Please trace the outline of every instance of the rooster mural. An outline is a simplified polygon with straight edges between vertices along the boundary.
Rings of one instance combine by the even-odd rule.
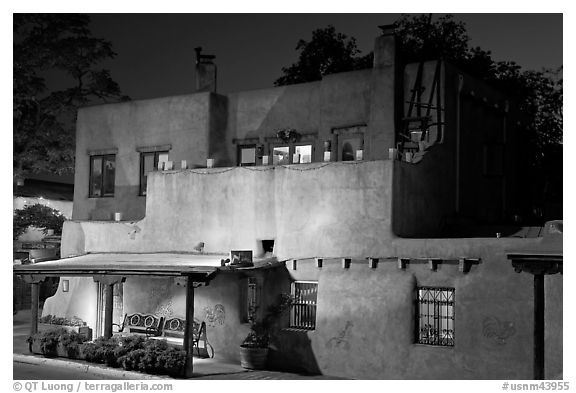
[[[483,324],[483,335],[495,343],[499,345],[505,345],[508,338],[514,335],[516,331],[513,322],[509,321],[503,321],[493,316],[491,316],[484,319]]]
[[[216,326],[216,324],[223,325],[225,320],[225,311],[224,306],[220,304],[216,304],[213,308],[209,307],[208,306],[204,307],[205,315],[205,319],[208,325],[212,327]]]

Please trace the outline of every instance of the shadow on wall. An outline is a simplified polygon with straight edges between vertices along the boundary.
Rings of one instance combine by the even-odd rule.
[[[315,355],[312,349],[311,341],[306,330],[282,330],[278,336],[278,346],[270,349],[268,357],[268,365],[272,370],[297,372],[305,374],[322,374],[317,363]]]
[[[284,328],[279,331],[271,341],[268,357],[268,367],[273,370],[297,372],[304,374],[309,374],[316,375],[321,374],[321,372],[311,345],[311,341],[309,337],[310,331]],[[274,269],[274,273],[268,272],[265,279],[269,299],[275,299],[279,293],[291,293],[291,276],[286,267]],[[290,327],[289,313],[282,317],[281,326]]]

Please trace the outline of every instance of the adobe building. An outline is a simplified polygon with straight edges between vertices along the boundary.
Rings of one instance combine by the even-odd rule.
[[[508,257],[513,249],[540,247],[545,237],[441,238],[449,225],[499,225],[515,212],[515,150],[519,144],[513,105],[500,93],[444,62],[402,65],[396,58],[396,42],[392,29],[386,25],[374,45],[374,68],[330,75],[317,82],[226,94],[214,92],[215,82],[200,81],[204,91],[193,94],[83,108],[78,113],[73,219],[64,225],[61,261],[21,268],[20,273],[69,276],[69,287],[47,300],[43,313],[80,317],[100,335],[105,333],[113,306],[113,322],[120,323],[123,315],[138,312],[167,317],[192,315],[207,324],[207,337],[216,358],[238,362],[238,348],[248,332],[247,311],[251,303],[263,309],[280,293],[291,293],[297,299],[269,355],[268,366],[344,377],[375,379],[526,379],[543,377],[534,373],[534,296],[532,275],[516,273]],[[550,274],[544,277],[546,332],[545,378],[562,376],[562,275]],[[254,267],[238,268],[220,263],[234,250],[253,251]],[[199,52],[198,66],[202,75],[216,76],[211,60],[204,62]],[[112,274],[117,281],[102,278]]]

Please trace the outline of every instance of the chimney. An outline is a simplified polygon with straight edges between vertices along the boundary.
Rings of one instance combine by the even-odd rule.
[[[196,63],[195,67],[196,73],[196,92],[216,92],[217,82],[217,68],[213,61],[216,56],[214,55],[202,55],[202,47],[195,48],[196,56]]]
[[[386,25],[382,25],[378,26],[382,32],[380,36],[376,38],[374,48],[374,68],[390,66],[394,65],[396,61],[396,23]]]

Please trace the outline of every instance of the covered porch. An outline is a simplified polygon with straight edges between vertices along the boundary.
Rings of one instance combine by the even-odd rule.
[[[38,332],[38,326],[39,284],[48,277],[90,277],[104,289],[103,338],[110,338],[113,334],[113,291],[114,285],[125,281],[127,277],[176,278],[185,288],[185,306],[183,348],[186,353],[186,360],[184,377],[191,377],[193,372],[193,352],[194,340],[193,333],[195,288],[207,285],[223,270],[237,270],[230,267],[221,267],[221,259],[226,258],[226,254],[155,253],[93,253],[56,260],[24,265],[15,265],[13,269],[14,273],[21,276],[31,284],[32,300],[30,328],[30,336]]]

